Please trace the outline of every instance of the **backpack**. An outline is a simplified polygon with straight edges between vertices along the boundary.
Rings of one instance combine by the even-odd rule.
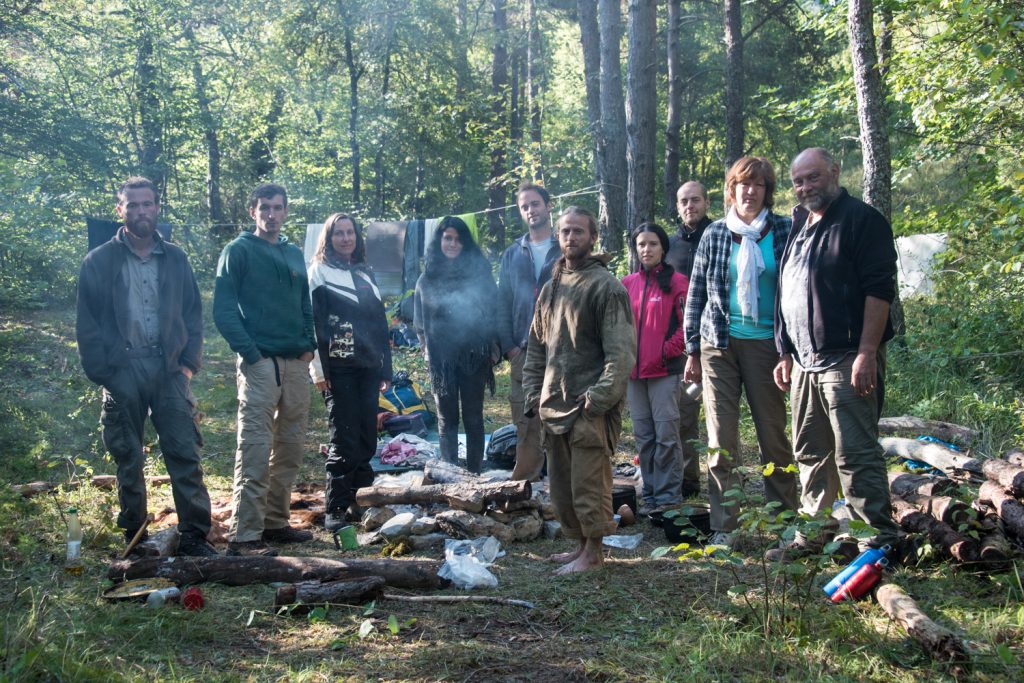
[[[424,425],[429,426],[434,424],[435,420],[423,400],[422,389],[421,385],[410,378],[407,372],[399,371],[393,377],[391,387],[385,392],[380,393],[378,402],[380,410],[393,413],[397,415],[417,415],[421,417]]]
[[[517,435],[517,427],[513,424],[509,424],[495,430],[491,435],[486,450],[487,459],[497,466],[508,469],[514,468],[516,457]]]

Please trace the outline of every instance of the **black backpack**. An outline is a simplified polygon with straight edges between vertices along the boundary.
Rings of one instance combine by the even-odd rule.
[[[511,469],[515,466],[517,439],[517,430],[516,425],[510,424],[499,428],[492,433],[486,449],[487,459],[496,466],[507,469]]]

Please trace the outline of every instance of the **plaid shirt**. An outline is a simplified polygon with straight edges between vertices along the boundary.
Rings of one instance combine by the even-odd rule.
[[[690,354],[699,351],[702,340],[717,348],[724,349],[728,347],[729,331],[729,297],[730,279],[729,264],[733,246],[732,233],[727,229],[725,219],[721,219],[708,226],[698,246],[691,275],[684,317],[684,327],[686,342],[686,352]],[[792,225],[792,219],[769,212],[767,220],[773,235],[773,250],[777,263],[781,263],[783,253]]]

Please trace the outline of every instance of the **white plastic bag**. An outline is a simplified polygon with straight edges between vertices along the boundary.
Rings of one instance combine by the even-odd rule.
[[[603,539],[603,545],[610,547],[630,550],[638,547],[643,538],[643,533],[632,535],[619,535],[605,536]]]
[[[493,561],[504,554],[497,539],[491,536],[468,540],[457,540],[449,539],[445,541],[445,554],[446,560],[439,571],[439,576],[452,581],[456,587],[466,590],[481,587],[495,587],[499,584],[497,577],[487,569]]]

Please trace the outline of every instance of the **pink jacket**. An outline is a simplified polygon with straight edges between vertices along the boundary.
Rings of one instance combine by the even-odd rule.
[[[659,266],[652,271],[642,271],[628,275],[622,281],[629,295],[637,329],[637,363],[631,375],[631,379],[647,379],[682,373],[685,362],[684,352],[685,344],[682,316],[689,279],[677,272],[672,275],[670,293],[662,292],[656,276],[664,266]]]

